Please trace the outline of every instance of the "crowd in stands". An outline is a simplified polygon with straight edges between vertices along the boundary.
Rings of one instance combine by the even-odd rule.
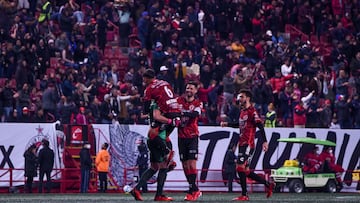
[[[220,120],[237,121],[239,114],[239,106],[235,99],[239,89],[252,89],[256,108],[265,119],[271,119],[270,126],[322,128],[360,128],[360,122],[360,31],[360,1],[354,0],[118,0],[114,1],[104,0],[87,1],[75,0],[0,0],[0,114],[2,122],[51,122],[58,120],[65,124],[71,123],[82,124],[119,122],[129,124],[147,122],[141,116],[142,105],[141,98],[143,93],[142,74],[148,67],[154,69],[158,78],[168,81],[179,96],[184,92],[185,82],[196,79],[200,84],[198,96],[204,104],[204,110],[199,122],[204,125],[218,125]],[[123,50],[128,60],[128,65],[124,67],[105,59],[110,55],[109,48],[114,51]],[[296,29],[298,35],[287,32],[286,25]],[[108,37],[109,33],[115,33],[114,38]],[[268,115],[268,105],[272,109]]]

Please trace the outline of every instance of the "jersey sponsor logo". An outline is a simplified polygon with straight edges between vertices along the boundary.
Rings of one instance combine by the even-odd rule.
[[[172,104],[177,103],[177,99],[170,99],[166,101],[167,106],[168,105]]]

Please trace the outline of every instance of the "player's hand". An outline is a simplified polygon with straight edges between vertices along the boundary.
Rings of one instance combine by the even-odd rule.
[[[228,126],[228,122],[226,122],[222,121],[221,123],[220,121],[220,126],[223,127],[227,127]]]
[[[268,144],[269,143],[265,142],[262,144],[262,148],[264,152],[267,152],[268,150]]]

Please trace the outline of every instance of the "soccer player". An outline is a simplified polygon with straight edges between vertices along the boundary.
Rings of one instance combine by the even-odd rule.
[[[268,143],[267,143],[263,124],[256,110],[251,103],[252,95],[249,90],[240,90],[240,93],[237,98],[241,104],[241,108],[239,120],[239,123],[235,123],[221,122],[220,126],[225,127],[227,126],[232,127],[239,127],[240,131],[238,146],[238,150],[237,171],[240,179],[242,191],[242,195],[233,199],[233,200],[238,201],[248,201],[249,199],[247,192],[246,176],[260,183],[264,184],[268,188],[266,196],[268,198],[272,196],[273,189],[275,185],[267,181],[249,169],[249,167],[254,150],[255,146],[254,141],[255,139],[256,127],[258,127],[263,140],[265,140],[262,144],[263,151],[266,152],[268,149]]]
[[[198,141],[199,137],[198,122],[198,118],[201,113],[202,107],[202,102],[195,98],[195,96],[198,90],[198,84],[194,82],[189,82],[186,86],[185,95],[181,97],[178,97],[178,102],[182,111],[182,123],[180,127],[178,127],[178,145],[180,158],[186,178],[189,184],[189,190],[184,199],[186,201],[196,201],[202,194],[196,184],[196,179],[197,173],[196,164],[198,153]]]
[[[144,184],[158,171],[157,184],[157,189],[154,201],[172,201],[173,199],[164,195],[163,194],[163,189],[168,170],[169,163],[173,156],[173,152],[171,149],[171,143],[168,137],[174,128],[180,125],[180,112],[177,100],[170,84],[165,81],[155,79],[155,72],[151,69],[147,69],[143,75],[143,80],[146,86],[147,86],[144,92],[144,96],[143,100],[144,104],[144,114],[149,114],[150,123],[150,127],[148,135],[148,145],[150,153],[150,168],[144,172],[139,182],[130,193],[134,196],[135,200],[142,201],[142,198],[139,189]]]

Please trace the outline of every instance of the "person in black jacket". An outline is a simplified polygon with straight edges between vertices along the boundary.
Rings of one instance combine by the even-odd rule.
[[[26,185],[25,189],[26,189],[28,193],[32,193],[32,188],[33,178],[37,176],[37,172],[38,160],[36,154],[36,148],[37,148],[35,144],[33,144],[26,150],[23,156],[24,156],[25,160],[25,171],[24,176],[27,177],[26,181]]]
[[[46,187],[47,191],[45,192],[49,193],[51,190],[51,173],[53,169],[54,161],[54,153],[52,149],[50,149],[49,145],[49,141],[45,139],[43,139],[42,142],[43,147],[40,151],[38,156],[39,164],[39,175],[40,173],[39,180],[39,190],[38,188],[39,193],[42,193],[43,187],[43,182],[44,174],[46,174],[47,182]]]
[[[233,192],[233,181],[236,175],[236,155],[235,157],[236,144],[230,146],[227,152],[226,151],[225,162],[226,165],[225,172],[226,173],[228,182],[227,181],[228,191],[229,193]]]
[[[149,157],[148,153],[148,149],[146,145],[142,139],[141,142],[138,147],[139,153],[137,160],[137,164],[139,171],[139,177],[143,176],[142,175],[148,168],[149,162],[148,164]],[[142,188],[142,192],[144,193],[148,192],[147,183],[146,183],[140,188]]]
[[[82,148],[79,155],[80,155],[80,159],[81,175],[81,185],[80,192],[83,193],[87,193],[89,184],[90,176],[90,171],[92,167],[92,161],[90,151],[91,146],[89,143],[85,143]]]

